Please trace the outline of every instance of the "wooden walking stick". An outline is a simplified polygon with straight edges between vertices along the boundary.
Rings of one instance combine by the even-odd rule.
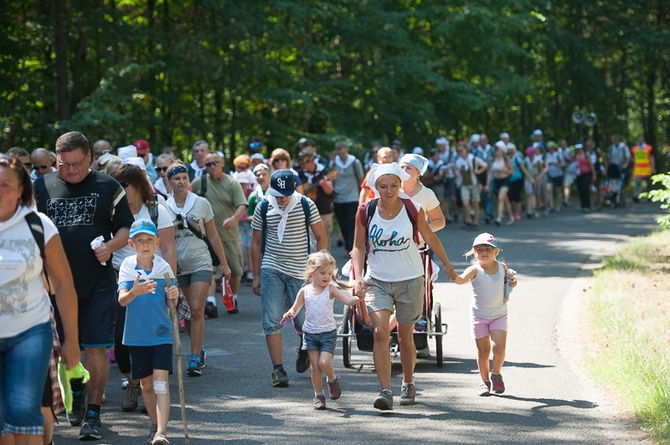
[[[182,364],[182,350],[179,332],[178,316],[175,302],[169,300],[169,305],[172,319],[174,340],[177,349],[178,359],[178,383],[180,402],[183,426],[185,437],[185,443],[189,445],[189,437],[187,421],[186,417],[185,398],[183,377]],[[166,273],[164,277],[168,286],[171,282],[170,275]]]

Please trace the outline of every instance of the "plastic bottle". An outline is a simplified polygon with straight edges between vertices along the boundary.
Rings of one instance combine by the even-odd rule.
[[[222,300],[225,307],[227,311],[231,311],[235,309],[235,303],[232,292],[228,283],[223,277],[221,283],[221,290]]]

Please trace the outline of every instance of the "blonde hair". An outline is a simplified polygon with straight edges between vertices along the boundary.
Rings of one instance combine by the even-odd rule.
[[[235,167],[245,166],[245,168],[249,168],[251,164],[251,160],[249,155],[245,154],[243,154],[234,158],[233,163]]]
[[[467,259],[468,257],[473,256],[474,257],[470,260],[470,264],[475,264],[479,261],[475,258],[474,259],[475,254],[475,250],[474,250],[476,246],[473,246],[471,249],[464,253],[464,257]],[[502,251],[503,250],[498,247],[494,247],[492,246],[495,250],[494,256],[496,260],[500,262],[504,262],[503,258],[498,258],[498,256]]]
[[[288,167],[286,168],[291,168],[292,160],[290,155],[288,151],[282,148],[277,148],[272,151],[269,163],[269,166],[274,170],[275,168],[273,164],[277,159],[287,159],[288,163]]]
[[[308,256],[306,266],[304,278],[307,282],[312,282],[316,271],[321,268],[329,266],[335,271],[336,265],[336,261],[332,255],[325,249],[318,252],[313,253]]]

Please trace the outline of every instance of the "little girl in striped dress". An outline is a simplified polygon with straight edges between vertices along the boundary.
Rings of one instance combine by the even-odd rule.
[[[323,390],[322,373],[326,374],[330,398],[334,400],[341,396],[340,378],[336,376],[332,364],[332,360],[337,338],[336,324],[333,311],[334,298],[346,305],[353,305],[360,301],[358,297],[354,297],[345,291],[338,288],[334,281],[336,261],[326,249],[312,254],[308,257],[305,276],[306,284],[300,289],[293,305],[284,315],[282,322],[293,318],[305,306],[305,320],[303,324],[303,350],[307,350],[309,356],[311,368],[311,379],[315,395],[314,402],[314,410],[326,410],[325,397]]]

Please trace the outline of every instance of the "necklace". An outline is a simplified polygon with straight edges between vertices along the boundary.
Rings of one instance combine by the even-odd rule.
[[[392,210],[390,211],[380,205],[379,204],[378,208],[382,209],[385,214],[387,214],[388,217],[391,217],[393,215],[394,211]]]

